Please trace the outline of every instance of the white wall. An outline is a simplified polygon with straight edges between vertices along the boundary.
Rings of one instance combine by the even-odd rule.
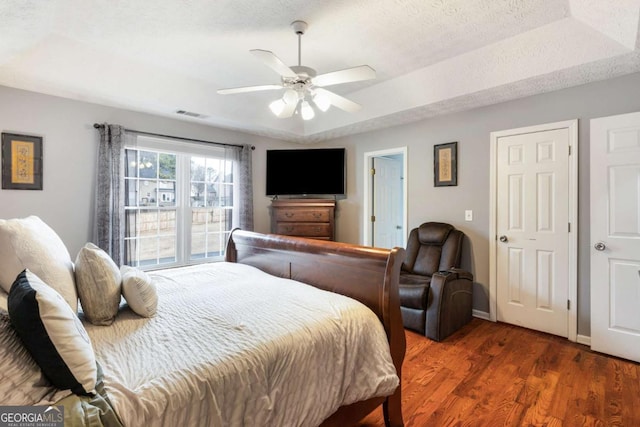
[[[43,136],[43,191],[9,190],[0,190],[0,218],[11,218],[37,214],[61,236],[73,258],[84,244],[91,240],[94,196],[95,168],[99,135],[93,124],[105,122],[119,124],[132,129],[219,142],[255,145],[254,160],[256,177],[256,195],[264,194],[265,189],[260,177],[264,177],[264,148],[269,145],[279,146],[282,142],[243,133],[223,130],[188,122],[34,93],[0,86],[0,131]],[[256,231],[269,231],[268,198],[256,197],[255,207],[257,214],[255,220]]]
[[[348,198],[338,203],[337,240],[359,243],[362,239],[362,204],[364,152],[404,146],[408,147],[408,220],[410,229],[426,221],[445,221],[464,231],[469,238],[463,253],[463,266],[473,272],[476,283],[474,290],[474,309],[488,312],[489,266],[489,132],[579,118],[579,211],[578,334],[590,336],[590,308],[589,259],[591,246],[589,236],[589,118],[640,111],[640,72],[615,79],[609,80],[434,118],[402,126],[346,137],[333,141],[328,145],[348,147]],[[458,187],[433,187],[433,145],[458,141]],[[464,222],[464,212],[467,208],[473,210],[473,222]]]

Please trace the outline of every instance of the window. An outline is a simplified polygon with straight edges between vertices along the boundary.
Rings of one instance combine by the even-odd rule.
[[[125,154],[125,263],[133,266],[150,268],[189,264],[222,258],[228,236],[233,226],[236,210],[234,204],[236,187],[234,177],[235,160],[225,158],[225,150],[221,148],[181,145],[138,135],[136,147],[126,147]]]
[[[191,245],[190,256],[192,260],[223,256],[226,241],[232,226],[233,200],[233,182],[232,165],[230,161],[218,158],[190,157],[190,195],[191,217]]]

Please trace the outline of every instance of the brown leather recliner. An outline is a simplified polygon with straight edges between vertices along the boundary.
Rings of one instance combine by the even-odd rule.
[[[436,222],[427,222],[414,229],[410,233],[406,251],[406,257],[401,270],[399,292],[404,327],[420,333],[435,341],[441,341],[469,322],[472,316],[472,298],[473,276],[469,271],[459,270],[464,234],[449,224]]]

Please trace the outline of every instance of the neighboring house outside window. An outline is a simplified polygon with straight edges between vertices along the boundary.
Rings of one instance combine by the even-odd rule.
[[[225,159],[225,149],[212,146],[175,143],[148,137],[138,136],[136,147],[126,147],[125,155],[125,264],[145,268],[164,267],[189,264],[222,259],[227,239],[230,233],[234,218],[237,214],[234,204],[236,188],[234,181],[235,160]]]

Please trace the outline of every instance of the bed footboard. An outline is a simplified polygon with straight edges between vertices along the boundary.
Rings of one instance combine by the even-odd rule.
[[[276,276],[294,279],[325,290],[341,294],[356,299],[370,308],[379,318],[385,329],[395,367],[400,378],[406,345],[400,309],[398,290],[399,274],[405,251],[399,247],[389,250],[348,244],[275,235],[268,235],[234,229],[228,241],[226,253],[226,261],[251,265]],[[373,399],[340,408],[324,425],[345,425],[356,422],[382,403],[386,426],[403,426],[401,406],[401,384],[393,394],[385,399]]]

